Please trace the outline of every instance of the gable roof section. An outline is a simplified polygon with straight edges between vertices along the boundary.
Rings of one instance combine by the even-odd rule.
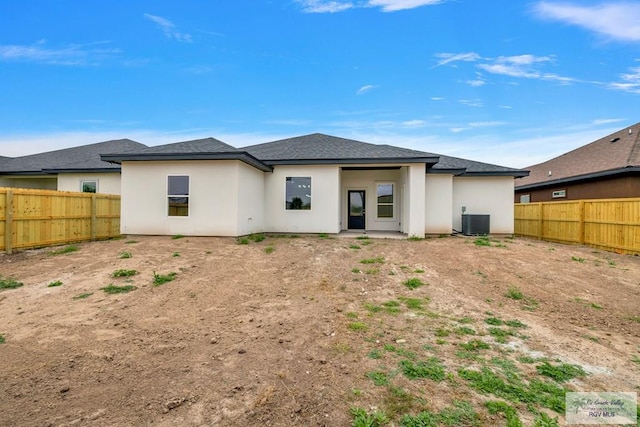
[[[119,171],[119,166],[101,161],[100,154],[106,151],[113,152],[125,152],[147,148],[146,145],[127,139],[120,139],[58,150],[13,158],[0,158],[0,174],[41,174],[90,171],[95,172],[104,171],[108,172]]]
[[[429,153],[386,145],[378,145],[316,133],[307,135],[270,142],[241,148],[269,165],[300,164],[391,163],[406,162],[434,164],[439,159],[437,155]]]
[[[640,172],[640,122],[630,127],[625,128],[605,137],[542,163],[529,167],[530,175],[516,182],[516,190],[523,190],[609,176],[623,173]]]
[[[270,167],[251,155],[214,138],[205,138],[202,139],[186,141],[145,148],[134,152],[103,154],[100,156],[103,161],[119,164],[123,161],[159,161],[182,160],[239,160],[262,171],[271,171]]]
[[[474,161],[450,156],[440,155],[440,159],[438,163],[428,170],[431,173],[451,173],[457,176],[507,176],[522,177],[527,176],[529,172],[527,170],[517,169],[491,164]]]

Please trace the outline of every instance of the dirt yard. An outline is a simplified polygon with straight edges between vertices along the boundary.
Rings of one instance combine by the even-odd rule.
[[[51,248],[0,256],[0,279],[14,278],[25,286],[0,291],[0,424],[10,426],[291,426],[410,425],[406,417],[429,411],[441,425],[506,426],[506,411],[490,411],[489,401],[506,401],[526,426],[546,414],[563,424],[564,412],[554,403],[537,399],[545,393],[533,391],[536,379],[561,390],[640,392],[640,258],[578,247],[521,239],[494,239],[480,247],[473,238],[453,237],[419,240],[337,238],[321,236],[269,236],[240,245],[236,239],[128,236],[124,239],[76,245],[77,251],[53,255]],[[533,394],[525,398],[478,386],[468,373],[485,369]],[[537,367],[545,363],[555,366],[579,365],[584,374],[563,381],[541,375]],[[422,376],[405,368],[429,365],[442,367]],[[127,293],[110,294],[101,289],[111,284],[118,287],[135,286]],[[173,274],[174,281],[154,286],[153,278]],[[112,277],[118,270],[136,270],[133,276]]]

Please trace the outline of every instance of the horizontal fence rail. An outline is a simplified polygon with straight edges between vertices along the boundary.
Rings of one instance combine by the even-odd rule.
[[[515,235],[571,244],[580,244],[615,252],[631,254],[640,254],[640,197],[631,199],[610,199],[584,200],[519,204],[515,204]]]
[[[0,249],[10,254],[14,250],[48,246],[116,237],[120,235],[120,196],[103,194],[65,192],[11,188],[0,188]]]

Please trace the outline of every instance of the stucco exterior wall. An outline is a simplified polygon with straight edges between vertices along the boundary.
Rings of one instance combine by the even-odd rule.
[[[490,214],[490,232],[497,234],[512,234],[514,230],[514,208],[513,203],[514,177],[453,177],[453,228],[461,232],[462,224],[462,207],[466,206],[466,214]]]
[[[238,205],[239,181],[250,181],[250,174],[243,175],[242,180],[239,179],[241,165],[239,161],[182,161],[166,162],[147,161],[143,162],[122,162],[122,190],[121,195],[122,205],[121,231],[125,234],[179,235],[236,236],[240,234],[238,225],[239,211]],[[168,175],[185,175],[190,176],[189,217],[168,217],[167,180]],[[243,204],[243,215],[251,215],[249,204]]]
[[[273,173],[264,173],[264,232],[299,233],[338,233],[340,229],[340,169],[336,166],[294,166],[283,165],[275,167]],[[311,210],[285,210],[286,186],[286,177],[311,177]]]
[[[426,181],[425,177],[426,171],[424,164],[411,164],[407,169],[407,181],[405,185],[404,197],[408,198],[409,204],[408,220],[405,231],[409,236],[424,237],[425,232],[426,186]]]
[[[425,229],[427,234],[448,234],[452,232],[453,210],[453,175],[447,174],[427,174],[425,188],[426,198],[425,221]]]
[[[402,220],[402,208],[400,196],[401,186],[401,176],[400,169],[395,169],[391,170],[343,170],[341,173],[342,184],[341,182],[341,229],[346,230],[348,227],[348,190],[365,190],[365,219],[366,223],[365,228],[368,230],[391,231],[399,231]],[[394,192],[394,213],[393,218],[377,218],[377,184],[393,184]]]
[[[250,166],[243,163],[238,163],[237,173],[238,179],[238,206],[237,229],[238,235],[245,235],[264,231],[264,177],[265,173]]]
[[[95,180],[97,181],[97,193],[112,194],[121,194],[121,180],[119,171],[112,173],[63,173],[58,175],[58,191],[67,191],[80,192],[82,191],[81,182]]]

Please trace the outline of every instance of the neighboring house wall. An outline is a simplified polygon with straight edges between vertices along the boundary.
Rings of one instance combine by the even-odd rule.
[[[29,189],[57,190],[57,180],[55,176],[44,178],[40,176],[21,176],[19,177],[9,176],[0,177],[0,187],[24,188]]]
[[[540,202],[570,200],[593,199],[624,198],[640,197],[640,176],[627,176],[617,178],[603,179],[596,181],[558,185],[544,189],[520,190],[516,190],[515,197],[515,203],[521,203],[521,195],[530,195],[529,202]],[[565,190],[565,197],[553,197],[553,193],[561,190]]]
[[[447,174],[426,174],[426,199],[425,222],[425,229],[427,234],[448,234],[452,232],[453,207],[453,175]]]
[[[250,182],[252,175],[240,170],[245,167],[238,161],[167,161],[123,162],[122,175],[122,208],[121,229],[124,234],[174,235],[178,234],[191,235],[237,236],[247,225],[238,226],[239,210],[239,182]],[[189,217],[168,217],[168,195],[167,180],[169,175],[189,175]],[[242,217],[260,218],[261,212],[256,205],[242,203]],[[252,188],[258,184],[252,183]],[[250,212],[255,209],[255,213]]]
[[[514,192],[514,180],[512,176],[507,177],[453,177],[453,228],[461,232],[462,224],[462,206],[466,207],[466,214],[490,214],[490,232],[498,234],[512,234],[514,230],[514,212],[513,201],[510,195]]]
[[[82,192],[82,181],[97,181],[97,193],[112,194],[121,194],[121,179],[119,171],[112,173],[60,173],[58,176],[58,190],[63,191]]]
[[[264,177],[265,173],[250,166],[243,163],[238,163],[238,216],[237,220],[238,224],[237,235],[245,235],[264,231]]]
[[[264,232],[299,233],[338,233],[340,229],[340,169],[336,165],[298,166],[279,165],[274,167],[273,173],[264,173]],[[285,210],[286,177],[311,177],[311,210]]]
[[[400,197],[402,184],[401,169],[394,169],[390,170],[343,170],[341,173],[341,206],[340,210],[341,214],[341,229],[348,229],[348,190],[366,190],[366,204],[365,217],[366,223],[365,228],[369,230],[392,231],[400,231],[400,226],[403,211]],[[377,188],[378,184],[393,184],[393,218],[378,218],[377,212],[378,208],[377,201]]]

